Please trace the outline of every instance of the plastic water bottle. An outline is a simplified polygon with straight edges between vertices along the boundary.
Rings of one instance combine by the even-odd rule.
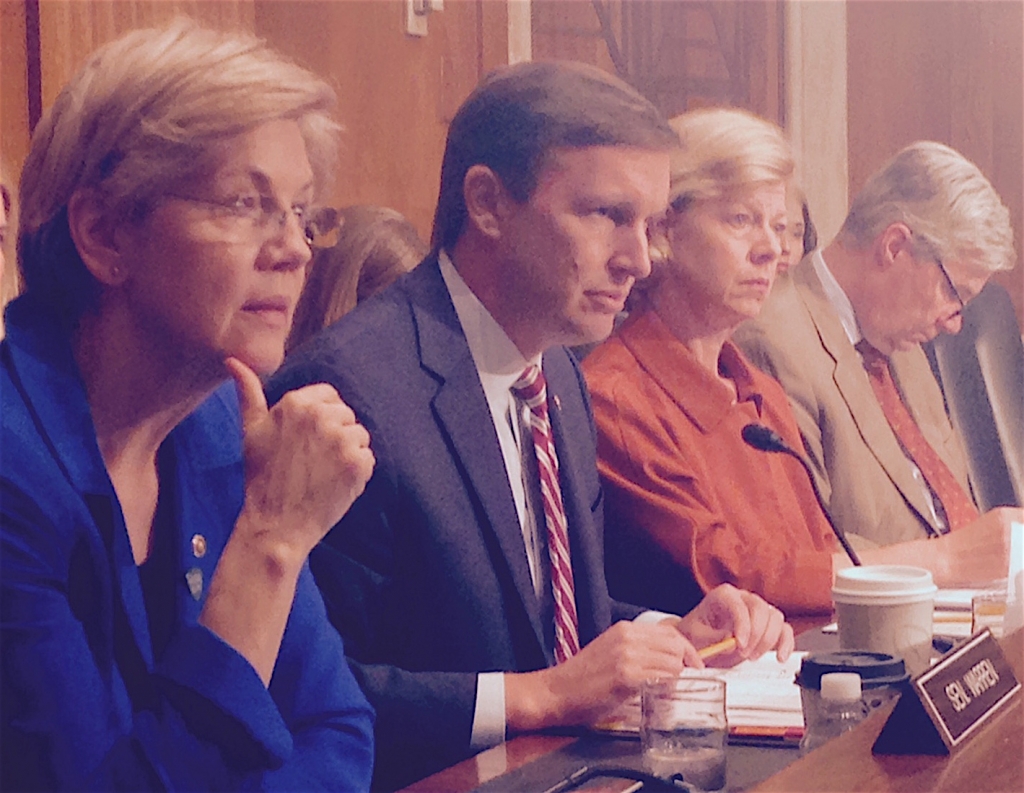
[[[861,679],[857,673],[847,672],[836,672],[821,675],[821,716],[816,723],[809,727],[800,744],[801,754],[806,754],[859,724],[867,715],[869,710],[861,696]]]

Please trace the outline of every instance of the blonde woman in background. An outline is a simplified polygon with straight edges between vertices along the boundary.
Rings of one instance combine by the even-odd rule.
[[[794,170],[793,155],[779,127],[742,110],[717,108],[694,111],[671,120],[682,144],[672,157],[671,199],[663,231],[654,238],[665,257],[639,292],[628,320],[584,361],[583,367],[592,396],[598,432],[599,465],[606,496],[606,556],[610,588],[620,597],[665,610],[686,609],[722,582],[752,590],[789,614],[830,611],[831,562],[834,540],[804,472],[796,461],[749,449],[739,435],[746,423],[764,423],[798,448],[800,437],[781,386],[749,364],[729,338],[740,322],[757,315],[774,282],[787,228],[787,193]]]
[[[285,348],[290,351],[342,317],[359,303],[383,290],[403,274],[412,270],[428,253],[428,246],[422,241],[413,225],[400,213],[390,208],[374,206],[352,206],[338,211],[339,235],[335,245],[317,251],[312,261],[306,284],[296,309],[291,332]]]
[[[308,213],[330,174],[338,143],[330,86],[250,37],[212,32],[180,20],[162,30],[136,30],[98,50],[66,87],[36,129],[20,185],[19,257],[25,292],[9,306],[0,366],[0,601],[3,789],[177,790],[367,789],[372,766],[372,711],[355,683],[306,562],[307,554],[360,494],[374,466],[368,435],[333,389],[322,385],[296,391],[269,412],[257,376],[277,368],[310,255]]]
[[[787,192],[787,216],[786,229],[781,238],[782,251],[777,265],[777,275],[783,275],[792,267],[799,263],[803,257],[817,247],[817,235],[816,230],[810,218],[808,203],[802,190],[796,183],[791,183]]]

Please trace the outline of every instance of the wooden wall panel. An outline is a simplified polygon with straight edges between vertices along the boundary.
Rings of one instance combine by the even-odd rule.
[[[600,0],[596,2],[574,2],[570,0],[533,0],[533,47],[535,59],[568,58],[593,64],[624,77],[669,117],[704,104],[741,106],[781,123],[784,118],[782,4],[777,0],[716,0],[712,2],[665,2],[661,0]]]
[[[24,1],[0,0],[0,159],[5,169],[4,180],[13,183],[27,154],[30,136],[27,95],[26,8]]]
[[[224,29],[254,31],[254,0],[95,0],[89,3],[78,0],[39,0],[42,105],[48,108],[67,81],[81,65],[89,54],[101,45],[132,29],[158,25],[178,15],[190,16],[208,25]]]
[[[948,2],[932,0],[910,3],[888,0],[884,2],[848,2],[848,103],[850,194],[854,194],[873,171],[898,149],[916,139],[932,139],[949,144],[979,165],[1012,212],[1019,259],[1015,270],[995,278],[1009,289],[1024,328],[1024,273],[1019,255],[1024,244],[1024,193],[1022,171],[1024,160],[1024,87],[1024,4],[1017,2]]]
[[[427,37],[414,38],[404,34],[404,0],[363,0],[359,2],[284,2],[256,0],[256,30],[274,46],[331,81],[339,95],[339,118],[346,128],[338,177],[332,200],[338,205],[366,203],[387,205],[405,214],[428,240],[434,211],[448,119],[477,83],[483,71],[507,59],[507,35],[500,9],[485,8],[481,0],[447,0],[443,11],[429,16]]]
[[[785,109],[786,129],[797,157],[799,178],[808,200],[811,214],[820,240],[827,241],[839,230],[848,210],[847,47],[846,3],[811,0],[788,0],[785,4]]]
[[[12,194],[16,193],[22,163],[27,154],[29,145],[29,120],[27,98],[26,8],[24,1],[0,0],[0,169],[3,181]],[[17,269],[14,265],[15,251],[14,241],[17,217],[16,211],[7,218],[10,231],[4,249],[7,265],[0,280],[0,307],[17,292]],[[4,335],[0,322],[0,338]]]
[[[405,0],[330,0],[299,2],[285,0],[2,0],[3,82],[0,92],[2,155],[18,168],[27,151],[29,136],[29,95],[25,86],[26,52],[25,10],[38,8],[38,99],[44,111],[93,49],[131,29],[159,24],[181,13],[214,27],[255,32],[283,52],[325,77],[339,91],[339,118],[347,128],[333,200],[334,204],[373,203],[394,207],[411,218],[425,238],[429,235],[447,126],[451,116],[485,71],[508,60],[506,4],[473,0],[449,0],[443,12],[431,15],[426,38],[405,35]]]
[[[617,70],[602,32],[600,19],[592,3],[578,0],[531,0],[533,60],[574,60],[598,66],[614,74]],[[608,18],[616,38],[621,40],[621,5],[619,0],[602,0],[602,6],[607,8]]]

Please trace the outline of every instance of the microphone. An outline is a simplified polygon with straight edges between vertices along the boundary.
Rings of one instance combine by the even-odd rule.
[[[761,451],[786,454],[796,459],[803,467],[808,477],[814,493],[821,509],[829,525],[848,557],[855,566],[861,566],[861,561],[858,556],[845,537],[834,524],[830,514],[823,501],[810,465],[803,455],[790,448],[780,436],[768,427],[754,423],[745,425],[741,432],[742,439],[750,446]]]

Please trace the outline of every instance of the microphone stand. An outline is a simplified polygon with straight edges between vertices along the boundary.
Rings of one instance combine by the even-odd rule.
[[[741,434],[745,442],[752,447],[761,451],[786,454],[794,458],[800,463],[807,475],[816,498],[823,513],[829,525],[851,562],[856,566],[861,566],[862,562],[844,535],[835,525],[829,512],[824,503],[813,472],[805,457],[789,447],[781,437],[769,428],[759,424],[752,423],[745,426]]]

